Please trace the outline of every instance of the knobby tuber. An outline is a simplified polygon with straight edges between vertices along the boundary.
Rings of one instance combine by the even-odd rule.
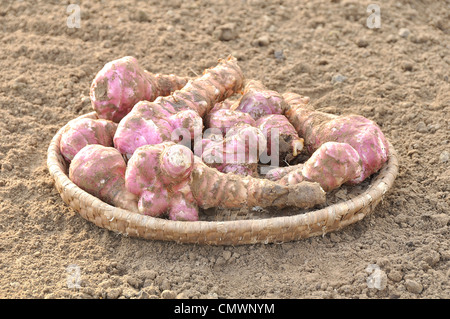
[[[295,93],[286,93],[282,95],[290,107],[284,112],[286,116],[298,132],[305,140],[305,149],[311,154],[323,144],[332,141],[350,144],[358,153],[362,162],[362,169],[361,174],[350,181],[352,183],[360,183],[368,177],[379,170],[388,159],[388,155],[389,149],[387,141],[379,126],[373,121],[359,115],[352,114],[348,115],[338,116],[314,110],[311,106],[306,103],[307,99]]]
[[[221,172],[226,173],[232,173],[240,175],[257,175],[257,167],[261,153],[265,151],[267,143],[265,137],[259,129],[245,122],[238,122],[230,127],[225,135],[221,140],[220,135],[214,134],[201,141],[203,148],[202,150],[198,150],[195,143],[194,150],[196,154],[200,151],[202,160],[208,165],[215,168]]]
[[[304,164],[295,165],[286,169],[287,173],[279,179],[279,183],[283,185],[291,185],[306,181],[316,182],[320,184],[323,189],[327,192],[333,190],[350,181],[360,176],[362,169],[360,156],[352,146],[346,143],[326,142],[319,147]],[[275,175],[272,172],[271,176]]]
[[[77,153],[71,162],[69,168],[69,178],[78,186],[85,191],[107,203],[123,209],[138,212],[137,205],[137,197],[133,194],[127,191],[125,184],[125,174],[127,166],[121,154],[114,148],[96,144],[92,144],[84,147]]]
[[[228,98],[228,99],[221,101],[215,104],[213,108],[212,107],[210,111],[211,113],[222,109],[231,109],[231,108],[235,102],[236,101],[231,100],[231,98]]]
[[[299,136],[296,130],[284,115],[278,114],[273,114],[271,115],[267,115],[260,118],[256,121],[256,125],[263,133],[267,140],[267,151],[268,155],[272,155],[272,150],[274,150],[280,161],[289,163],[299,155],[303,148],[304,141]],[[272,134],[274,134],[274,138],[272,138]]]
[[[139,197],[138,209],[140,213],[156,217],[160,217],[167,213],[172,220],[186,220],[193,221],[198,220],[198,207],[193,199],[189,184],[189,177],[193,167],[194,156],[190,149],[184,146],[176,144],[172,142],[164,142],[156,145],[145,145],[137,149],[129,161],[126,173],[126,186],[129,191]]]
[[[109,62],[97,73],[91,85],[90,92],[91,103],[99,118],[111,120],[118,123],[125,115],[129,113],[136,103],[143,100],[151,101],[155,100],[158,96],[166,96],[175,90],[180,89],[187,83],[188,79],[183,77],[179,77],[172,74],[168,75],[160,74],[153,74],[143,69],[139,64],[136,58],[129,56],[128,56]]]
[[[98,144],[111,147],[113,146],[113,138],[118,124],[108,120],[85,118],[75,119],[69,122],[65,127],[61,135],[60,148],[61,153],[69,164],[76,154],[85,146],[91,144]]]
[[[236,124],[241,123],[246,123],[252,126],[256,126],[256,121],[249,115],[250,114],[223,108],[225,109],[219,109],[219,110],[208,113],[205,118],[205,124],[206,128],[219,128],[223,135],[226,135],[229,129]]]
[[[275,91],[267,89],[260,81],[250,80],[245,86],[243,95],[231,108],[231,109],[240,111],[246,113],[248,113],[256,120],[264,116],[274,114],[283,114],[288,107],[281,94]]]
[[[203,126],[202,118],[217,103],[227,98],[242,88],[243,76],[235,58],[230,57],[222,61],[214,68],[207,69],[201,77],[190,81],[180,90],[176,91],[167,97],[159,97],[153,102],[140,102],[120,122],[114,138],[114,146],[122,153],[130,157],[138,147],[149,144],[154,144],[173,140],[178,141],[187,139],[196,131],[201,134]]]
[[[198,220],[198,208],[222,207],[227,208],[250,207],[283,207],[292,206],[306,208],[325,203],[325,193],[318,183],[309,182],[305,181],[294,185],[282,185],[266,180],[248,176],[244,177],[234,174],[224,174],[215,169],[209,167],[193,154],[189,148],[172,142],[164,142],[157,145],[147,145],[138,148],[130,159],[126,173],[126,189],[139,197],[139,213],[158,217],[168,213],[169,218],[175,220]]]

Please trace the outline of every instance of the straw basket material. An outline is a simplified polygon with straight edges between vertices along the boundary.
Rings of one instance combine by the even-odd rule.
[[[67,175],[68,170],[67,165],[60,152],[59,148],[63,126],[52,140],[48,150],[47,164],[49,171],[64,202],[74,209],[84,218],[99,226],[125,235],[154,240],[174,241],[181,243],[190,243],[220,245],[236,245],[260,243],[286,242],[319,235],[323,235],[329,232],[339,230],[362,219],[374,210],[384,194],[391,188],[398,173],[398,161],[396,152],[389,142],[390,156],[388,161],[372,180],[370,184],[363,193],[352,199],[328,206],[324,208],[295,215],[260,219],[221,221],[202,221],[192,222],[174,221],[142,215],[114,207],[87,193],[71,182]],[[79,118],[97,118],[93,112]]]

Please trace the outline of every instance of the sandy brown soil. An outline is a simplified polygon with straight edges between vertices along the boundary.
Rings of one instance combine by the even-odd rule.
[[[312,1],[306,4],[300,1],[219,0],[215,1],[81,1],[81,28],[68,28],[66,8],[70,1],[0,1],[0,238],[0,298],[166,298],[175,296],[193,298],[450,298],[450,293],[450,113],[450,1],[380,0],[381,28],[369,29],[366,25],[368,1]],[[376,121],[399,152],[401,168],[394,187],[371,216],[338,232],[291,243],[232,247],[185,245],[128,238],[100,228],[83,219],[62,201],[46,168],[46,150],[52,137],[68,120],[91,111],[88,95],[91,80],[106,62],[127,55],[134,55],[148,71],[194,76],[230,53],[237,57],[247,77],[261,80],[270,88],[281,91],[290,90],[310,96],[315,108],[337,114],[358,113]],[[370,288],[371,265],[379,266],[382,289]],[[77,268],[81,280],[79,289],[74,285]]]

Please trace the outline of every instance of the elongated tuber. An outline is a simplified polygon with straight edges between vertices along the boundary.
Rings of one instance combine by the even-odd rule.
[[[209,167],[204,163],[200,161],[196,161],[191,176],[191,180],[190,184],[193,196],[199,206],[203,208],[219,207],[226,208],[255,207],[275,207],[280,208],[289,207],[310,208],[325,203],[325,192],[318,183],[305,181],[294,185],[284,185],[264,179],[247,176],[243,177],[236,174],[225,174],[215,169]]]
[[[387,141],[379,126],[374,122],[362,116],[353,114],[340,116],[332,115],[327,113],[315,111],[311,106],[305,103],[303,97],[293,93],[286,93],[282,95],[290,107],[285,111],[285,115],[304,139],[307,151],[311,154],[323,144],[332,141],[350,144],[358,153],[362,162],[362,169],[361,174],[350,181],[352,183],[359,183],[380,169],[387,160],[389,149]]]
[[[180,77],[173,75],[153,74],[143,69],[135,58],[130,56],[124,57],[107,63],[96,75],[91,85],[90,92],[91,103],[99,118],[111,120],[118,123],[125,115],[129,113],[136,103],[144,100],[151,101],[155,100],[158,96],[167,96],[172,92],[183,87],[187,82],[187,78]]]
[[[231,109],[240,111],[246,113],[248,113],[256,120],[264,116],[274,114],[283,114],[288,106],[281,95],[281,94],[275,91],[267,89],[260,81],[250,80],[245,86],[243,96],[231,108]]]
[[[159,97],[153,102],[142,102],[137,104],[130,113],[123,118],[119,125],[114,138],[114,146],[122,153],[131,156],[138,147],[149,144],[153,144],[171,140],[172,134],[167,133],[179,129],[189,130],[186,135],[191,135],[193,125],[199,128],[203,127],[202,117],[217,103],[237,92],[242,87],[243,76],[235,58],[230,57],[222,61],[214,68],[207,69],[201,77],[190,81],[180,90],[167,97]],[[189,111],[194,112],[178,122],[169,118],[177,118],[179,112]],[[179,136],[175,131],[174,135]]]
[[[335,189],[361,175],[362,168],[360,156],[352,146],[346,143],[326,142],[319,147],[304,164],[299,164],[297,169],[291,170],[278,181],[283,185],[291,185],[306,181],[316,182],[320,184],[323,189],[327,192]]]
[[[256,125],[263,133],[266,137],[267,141],[267,152],[270,156],[273,150],[282,162],[289,163],[299,155],[303,148],[304,141],[299,136],[296,130],[284,115],[278,114],[274,114],[270,115],[267,115],[260,118],[256,121]],[[275,134],[274,138],[271,137]],[[274,141],[276,143],[272,145]]]
[[[139,197],[139,213],[159,217],[167,215],[174,220],[186,220],[193,221],[198,220],[198,208],[218,207],[231,208],[260,206],[265,207],[283,207],[292,206],[306,208],[325,203],[325,193],[318,183],[304,182],[293,185],[282,185],[266,180],[248,176],[244,177],[232,173],[224,174],[215,169],[209,167],[193,154],[189,148],[170,142],[164,142],[157,145],[147,145],[138,148],[128,162],[126,173],[126,189]]]
[[[84,147],[76,154],[69,166],[69,177],[77,186],[107,203],[126,210],[137,212],[137,197],[128,191],[125,186],[125,180],[126,164],[121,154],[114,148],[96,144],[92,144]]]
[[[291,172],[302,168],[303,164],[296,164],[298,165],[293,165],[281,167],[275,167],[268,170],[264,177],[265,178],[272,181],[278,181],[289,173]]]
[[[92,144],[98,144],[109,147],[113,146],[113,139],[117,126],[117,124],[111,121],[100,119],[82,118],[70,121],[66,126],[61,134],[60,149],[62,155],[69,163],[80,150],[87,145]]]

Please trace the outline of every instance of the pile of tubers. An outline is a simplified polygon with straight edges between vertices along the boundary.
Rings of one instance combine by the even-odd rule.
[[[116,207],[145,215],[187,221],[198,221],[200,210],[213,207],[229,208],[254,207],[288,207],[311,208],[325,203],[327,193],[345,184],[358,184],[379,170],[388,159],[388,144],[377,123],[358,115],[338,116],[317,111],[308,103],[310,98],[289,92],[282,94],[267,88],[259,81],[245,79],[236,59],[231,56],[218,62],[217,66],[205,70],[202,75],[195,78],[179,77],[175,75],[153,74],[143,69],[135,58],[128,56],[107,63],[94,79],[90,89],[91,103],[97,115],[96,119],[81,118],[70,121],[63,130],[60,145],[61,154],[69,165],[69,178],[83,190]],[[302,163],[290,165],[301,153],[309,158]]]

